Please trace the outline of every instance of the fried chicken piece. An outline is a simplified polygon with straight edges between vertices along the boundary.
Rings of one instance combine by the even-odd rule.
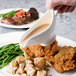
[[[51,63],[53,64],[54,62],[54,54],[55,56],[58,52],[59,51],[58,42],[55,40],[53,43],[47,46],[43,46],[39,45],[29,46],[23,49],[22,51],[24,52],[26,58],[27,57],[44,57],[44,59],[45,59]]]
[[[39,45],[35,45],[33,46],[29,46],[24,49],[23,50],[26,58],[27,57],[40,57],[44,56],[44,53],[43,46]]]
[[[70,46],[66,46],[62,47],[59,51],[54,57],[54,64],[52,66],[57,72],[62,73],[62,72],[70,70],[76,68],[76,49],[75,51],[76,48],[74,48]]]
[[[52,64],[54,63],[54,57],[58,52],[60,48],[60,46],[59,48],[56,40],[52,45],[46,46],[45,45],[45,49],[43,50],[45,50],[45,54],[44,58]]]
[[[56,53],[56,49],[58,45],[57,46],[57,41],[56,41],[50,45],[46,46],[37,45],[29,46],[23,49],[22,51],[24,52],[26,58],[27,57],[42,57],[47,56],[50,52],[50,55],[52,55]]]

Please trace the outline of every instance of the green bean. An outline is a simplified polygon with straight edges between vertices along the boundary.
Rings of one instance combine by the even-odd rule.
[[[6,56],[7,55],[2,55],[4,56],[0,57],[0,60],[4,59]]]
[[[12,44],[14,43],[10,44],[0,47],[0,69],[7,65],[8,64],[14,59],[18,56],[23,56],[24,58],[24,55],[20,48],[19,44],[18,43],[14,44]]]
[[[5,63],[4,65],[0,65],[0,69],[1,69],[9,63]]]
[[[0,53],[10,50],[15,47],[13,46],[9,46],[11,47],[0,50]]]
[[[4,49],[2,48],[8,48],[9,46],[16,45],[12,43],[11,44],[5,45],[0,48]]]
[[[2,64],[4,64],[9,57],[8,55],[4,60]]]
[[[0,66],[3,62],[4,61],[0,61]]]

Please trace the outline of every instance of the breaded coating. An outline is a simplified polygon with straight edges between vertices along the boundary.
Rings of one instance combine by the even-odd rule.
[[[52,44],[47,46],[43,46],[39,45],[29,46],[23,49],[24,54],[25,52],[25,57],[43,57],[51,63],[55,62],[54,61],[54,55],[57,54],[58,50],[59,52],[58,43],[55,39],[54,43],[52,43]]]
[[[57,72],[62,73],[62,72],[70,70],[76,68],[76,52],[75,48],[74,48],[70,46],[65,46],[63,47],[59,50],[59,51],[54,57],[54,64],[51,66],[55,69],[56,69]]]
[[[52,45],[46,46],[45,47],[45,54],[44,58],[52,64],[54,63],[54,56],[59,52],[60,46],[59,48],[56,40]],[[48,49],[48,47],[49,47],[49,48]]]
[[[43,57],[49,54],[50,53],[52,55],[56,53],[56,49],[58,45],[57,46],[57,42],[56,40],[53,44],[46,46],[37,45],[29,46],[21,50],[25,53],[25,57]]]
[[[24,49],[23,50],[25,54],[25,57],[40,57],[44,55],[43,47],[40,45],[36,45],[32,46],[29,46]]]

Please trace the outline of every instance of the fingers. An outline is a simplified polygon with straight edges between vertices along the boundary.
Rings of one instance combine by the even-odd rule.
[[[58,13],[62,14],[62,13],[66,12],[67,9],[68,11],[68,6],[62,6],[58,11]]]
[[[57,12],[61,14],[67,12],[65,13],[69,12],[73,12],[75,9],[76,8],[72,6],[68,6],[64,5],[65,6],[58,6],[54,8],[54,9],[59,11]]]
[[[72,0],[72,2],[70,0],[46,0],[46,7],[47,9],[51,9],[52,8],[59,11],[59,13],[70,12],[74,11],[75,8],[76,6],[76,0]],[[74,5],[75,4],[75,5]],[[75,7],[74,6],[75,6]]]
[[[63,0],[46,0],[46,8],[49,9],[57,7],[55,6],[63,5]]]
[[[47,9],[51,9],[55,7],[55,0],[46,0],[46,7]],[[56,4],[57,6],[57,3]]]
[[[69,12],[73,12],[75,9],[75,7],[71,7],[68,9]]]
[[[49,9],[53,8],[54,10],[58,10],[58,13],[62,14],[63,13],[68,12],[72,12],[76,9],[75,8],[74,6],[68,6],[70,5],[66,3],[70,3],[68,1],[64,0],[46,0],[46,8]],[[65,3],[65,4],[64,5],[64,3]]]
[[[63,6],[60,5],[58,7],[57,5],[54,9],[54,10],[58,10]]]
[[[53,1],[49,0],[46,0],[46,7],[47,9],[51,9],[51,2]]]

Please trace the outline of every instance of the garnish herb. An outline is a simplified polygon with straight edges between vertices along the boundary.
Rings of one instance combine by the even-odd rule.
[[[9,13],[1,14],[0,13],[0,17],[8,17],[13,15],[17,12],[13,10],[14,11],[7,12]]]

